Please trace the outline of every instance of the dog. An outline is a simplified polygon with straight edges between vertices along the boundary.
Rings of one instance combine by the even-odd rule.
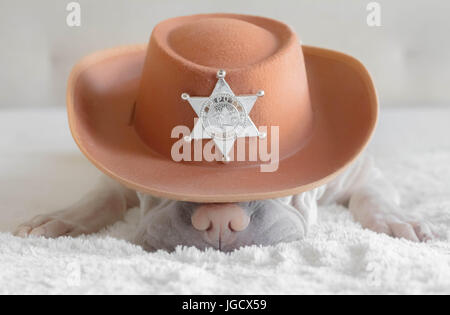
[[[96,188],[79,201],[65,209],[49,214],[38,216],[18,227],[14,234],[21,237],[34,236],[53,238],[64,236],[75,237],[84,234],[96,233],[105,227],[121,220],[128,209],[139,206],[142,212],[141,221],[134,241],[148,251],[163,250],[172,251],[179,245],[196,247],[200,249],[214,248],[225,252],[229,252],[244,246],[257,245],[272,245],[282,242],[289,242],[303,239],[311,226],[316,223],[318,206],[334,203],[346,205],[356,221],[364,228],[381,233],[415,242],[424,242],[435,238],[431,225],[423,220],[415,220],[407,216],[406,209],[401,209],[399,196],[394,186],[387,180],[376,166],[372,157],[363,154],[343,172],[327,184],[297,195],[274,199],[234,203],[197,203],[163,199],[136,192],[105,176],[101,178]]]
[[[95,189],[77,203],[53,214],[39,216],[18,227],[15,235],[48,237],[71,236],[94,233],[121,219],[129,208],[140,206],[143,215],[134,240],[148,251],[161,249],[171,251],[180,245],[205,249],[210,247],[227,252],[249,245],[266,245],[301,240],[316,221],[318,205],[336,202],[346,205],[355,218],[364,228],[413,241],[426,241],[434,237],[432,229],[426,221],[410,219],[400,207],[399,197],[394,188],[383,176],[370,157],[358,156],[369,140],[377,122],[378,104],[374,85],[365,67],[353,57],[331,50],[302,45],[293,30],[283,23],[269,18],[231,14],[208,14],[172,18],[159,23],[153,31],[147,48],[139,45],[99,52],[83,60],[73,68],[68,85],[67,104],[70,127],[75,140],[83,153],[102,171],[121,182],[146,192],[186,200],[207,201],[211,203],[196,203],[157,198],[125,187],[105,176]],[[237,138],[271,139],[281,167],[263,175],[256,172],[256,166],[265,166],[262,158],[246,166],[214,164],[210,169],[208,158],[193,165],[174,159],[173,130],[193,119],[198,118],[191,132],[175,143],[189,144],[193,140],[213,139],[202,147],[204,151],[211,142],[223,156],[221,162],[228,163],[229,153]],[[270,126],[280,131],[268,134],[256,128]],[[249,202],[222,202],[247,198],[262,199]],[[284,197],[287,193],[306,191],[297,195]],[[346,168],[332,180],[336,171]]]

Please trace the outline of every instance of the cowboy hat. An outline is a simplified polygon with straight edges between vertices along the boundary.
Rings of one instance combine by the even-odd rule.
[[[133,189],[165,198],[198,202],[230,202],[274,198],[301,193],[328,182],[353,161],[366,146],[375,127],[378,109],[376,93],[371,78],[364,66],[354,58],[336,51],[301,45],[294,32],[284,23],[263,17],[229,14],[206,14],[173,18],[160,23],[154,28],[148,45],[125,46],[95,53],[81,60],[73,69],[68,83],[67,106],[71,132],[80,149],[93,164],[106,174]],[[226,70],[226,80],[236,95],[253,94],[258,90],[265,90],[264,97],[258,98],[248,115],[256,126],[277,126],[279,134],[277,169],[272,172],[260,172],[261,159],[250,161],[173,161],[172,148],[179,139],[171,137],[173,128],[182,125],[193,129],[198,114],[180,95],[209,96],[217,83],[216,74],[219,68]],[[270,142],[275,137],[268,133],[266,140]],[[208,141],[199,140],[201,147]]]

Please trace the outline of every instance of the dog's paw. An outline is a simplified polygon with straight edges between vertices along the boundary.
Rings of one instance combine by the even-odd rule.
[[[375,211],[368,211],[359,215],[357,219],[363,227],[378,233],[383,233],[393,237],[401,238],[416,242],[426,242],[434,239],[438,236],[433,232],[433,228],[431,224],[423,220],[409,219],[398,213],[387,213],[380,211]]]
[[[77,229],[76,229],[75,225],[71,223],[64,218],[64,213],[57,213],[50,215],[40,215],[35,217],[29,221],[23,224],[19,225],[13,233],[15,236],[22,237],[27,237],[32,236],[37,237],[54,238],[66,235],[73,236]]]

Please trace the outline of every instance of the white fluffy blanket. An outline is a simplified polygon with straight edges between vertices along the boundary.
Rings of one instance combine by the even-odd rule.
[[[424,244],[418,244],[377,234],[363,229],[354,222],[346,209],[336,205],[320,209],[318,224],[303,241],[271,247],[254,247],[244,248],[230,254],[213,251],[202,252],[194,248],[179,248],[172,254],[164,252],[148,253],[126,241],[135,229],[138,218],[137,210],[130,211],[125,222],[120,222],[97,235],[73,239],[63,238],[54,240],[17,238],[6,232],[0,233],[0,294],[19,293],[42,293],[46,294],[67,293],[127,293],[234,294],[251,294],[400,293],[450,293],[450,149],[379,159],[380,166],[399,188],[403,197],[404,210],[425,217],[433,223],[441,239]]]
[[[320,209],[319,223],[304,241],[270,247],[250,247],[228,254],[212,251],[202,252],[194,248],[179,248],[175,253],[169,254],[165,252],[148,253],[124,240],[131,235],[137,223],[138,215],[137,209],[130,212],[125,222],[120,222],[97,235],[73,239],[63,238],[55,240],[35,239],[20,239],[4,233],[0,234],[0,293],[137,293],[224,294],[367,293],[450,293],[450,245],[449,241],[450,221],[450,186],[443,180],[450,177],[450,154],[434,153],[392,163],[390,169],[393,179],[401,189],[405,202],[405,209],[425,216],[434,224],[443,239],[425,244],[417,244],[376,234],[363,229],[353,221],[347,210],[337,205]]]

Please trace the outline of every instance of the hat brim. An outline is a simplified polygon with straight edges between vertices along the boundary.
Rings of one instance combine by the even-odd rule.
[[[369,74],[363,65],[353,57],[331,50],[307,46],[303,48],[314,115],[314,129],[309,142],[296,153],[280,161],[276,172],[260,172],[260,167],[225,168],[178,163],[153,151],[140,139],[130,121],[138,89],[147,47],[138,45],[117,48],[96,53],[83,59],[74,67],[69,80],[67,94],[67,107],[71,132],[81,151],[100,170],[130,188],[159,197],[196,202],[234,202],[274,198],[297,194],[325,184],[337,175],[357,157],[367,144],[376,125],[378,106],[376,92]]]

